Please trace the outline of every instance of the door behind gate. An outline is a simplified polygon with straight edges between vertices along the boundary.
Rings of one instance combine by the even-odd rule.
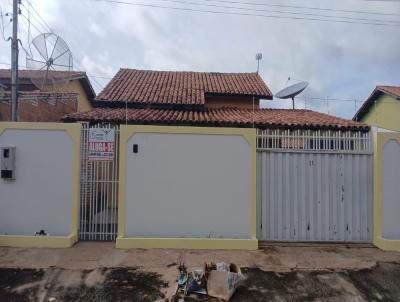
[[[118,167],[119,127],[114,125],[98,125],[93,128],[84,123],[81,134],[81,168],[80,191],[80,213],[79,240],[111,241],[116,239],[117,233],[118,191]]]

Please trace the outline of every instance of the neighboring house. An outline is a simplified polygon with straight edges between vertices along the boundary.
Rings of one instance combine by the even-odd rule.
[[[359,109],[353,118],[356,121],[361,121],[372,126],[374,130],[383,131],[400,131],[400,86],[377,86],[372,93]]]
[[[52,71],[52,75],[62,79],[62,85],[41,85],[40,90],[37,84],[45,78],[45,71],[29,70],[19,70],[18,76],[19,80],[18,92],[19,94],[19,121],[48,122],[55,122],[60,121],[61,117],[69,113],[89,111],[92,107],[92,102],[95,96],[95,93],[85,72]],[[11,71],[8,69],[0,69],[0,120],[6,121],[10,120],[11,114]]]
[[[172,125],[241,127],[306,129],[324,130],[333,129],[368,131],[369,127],[364,124],[308,110],[274,109],[260,109],[260,99],[267,99],[272,100],[273,94],[257,73],[219,73],[155,71],[126,69],[121,69],[104,89],[94,100],[92,110],[68,115],[63,118],[67,122],[84,121],[95,123]]]

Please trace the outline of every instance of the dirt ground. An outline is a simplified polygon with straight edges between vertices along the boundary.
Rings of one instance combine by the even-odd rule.
[[[176,289],[177,264],[182,258],[190,268],[201,268],[204,261],[225,262],[234,262],[241,267],[246,279],[233,296],[231,301],[378,301],[400,301],[400,288],[397,284],[400,279],[400,253],[382,251],[372,247],[347,246],[343,245],[319,246],[272,246],[256,251],[145,250],[141,249],[127,250],[119,250],[114,248],[112,243],[93,243],[83,242],[70,249],[42,249],[0,248],[0,301],[163,301],[171,299]],[[219,301],[205,296],[184,297],[185,301]]]

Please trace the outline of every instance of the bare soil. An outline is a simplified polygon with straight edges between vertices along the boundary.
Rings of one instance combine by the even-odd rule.
[[[0,248],[0,301],[53,301],[178,301],[179,296],[174,297],[176,287],[177,267],[179,259],[183,259],[191,268],[201,268],[204,261],[233,262],[239,265],[247,278],[232,297],[231,301],[384,301],[400,301],[400,288],[397,283],[400,278],[400,253],[383,251],[370,247],[344,246],[273,246],[257,251],[210,251],[188,250],[116,250],[112,244],[100,243],[81,243],[70,249],[40,249]],[[184,302],[193,301],[219,301],[216,299],[199,295],[184,297]]]
[[[140,301],[147,302],[159,300],[165,297],[161,290],[168,285],[158,274],[150,272],[143,272],[133,268],[113,268],[107,269],[103,268],[100,272],[85,270],[81,271],[71,271],[60,269],[51,268],[38,270],[30,269],[0,269],[0,301],[112,301]],[[87,282],[87,278],[94,272],[105,277],[94,283]],[[80,275],[72,284],[66,284],[65,280],[72,274],[77,277],[76,272]]]
[[[169,286],[158,273],[151,272],[144,272],[134,268],[104,268],[98,271],[94,270],[73,271],[55,268],[43,269],[0,269],[0,301],[130,301],[165,301],[163,289]],[[347,270],[339,272],[331,271],[296,271],[281,273],[264,271],[258,268],[242,268],[243,273],[248,277],[243,284],[238,288],[231,300],[232,302],[293,301],[400,301],[400,289],[397,283],[400,278],[400,263],[379,263],[372,268],[359,270]],[[217,299],[200,295],[193,295],[186,297],[179,295],[174,297],[171,301],[177,301],[182,297],[185,302],[196,301],[220,301]],[[91,273],[105,278],[98,278],[98,282],[88,283],[88,278]],[[70,275],[77,279],[72,283],[67,281]]]

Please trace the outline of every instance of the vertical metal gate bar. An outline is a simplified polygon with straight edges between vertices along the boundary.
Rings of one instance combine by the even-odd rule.
[[[114,202],[115,198],[115,185],[116,187],[115,178],[115,170],[116,162],[115,164],[116,158],[115,156],[114,159],[112,163],[111,162],[112,170],[112,181],[113,179],[111,186],[111,213],[110,218],[111,216],[110,233],[111,233],[110,240],[113,240],[113,234],[115,234],[115,230],[114,226],[115,220],[114,214],[115,204]],[[118,153],[118,144],[116,143],[115,145],[115,153]],[[117,137],[116,136],[116,141],[117,143],[118,141]],[[117,135],[118,131],[116,134]]]
[[[91,181],[92,181],[91,185],[92,189],[91,199],[92,201],[90,205],[91,206],[90,217],[90,221],[89,219],[90,225],[90,233],[89,240],[94,240],[93,235],[95,234],[94,225],[94,216],[96,201],[96,192],[97,180],[96,182],[97,174],[97,162],[92,162],[93,170],[93,175]]]
[[[118,162],[119,127],[111,124],[103,125],[97,125],[91,128],[96,128],[115,129],[114,157],[110,160],[89,160],[89,135],[91,127],[87,123],[83,125],[81,136],[81,158],[80,201],[80,225],[79,236],[80,240],[115,240],[117,235],[118,179]]]
[[[83,180],[84,182],[84,191],[83,200],[81,200],[81,204],[83,205],[83,212],[81,215],[81,219],[83,223],[83,237],[80,238],[82,239],[86,239],[87,235],[87,207],[88,187],[88,182],[89,172],[88,174],[89,165],[87,160],[87,156],[88,156],[87,152],[88,134],[87,127],[83,127],[84,144],[83,148],[84,152],[84,155],[83,153],[85,171]]]
[[[100,240],[104,240],[104,235],[103,226],[104,222],[103,221],[103,217],[105,209],[104,204],[104,192],[105,166],[105,162],[103,161],[100,162],[101,169],[101,173],[100,187],[100,210],[97,210],[98,212],[97,216],[99,221],[98,223],[97,221],[97,226],[99,230],[99,234]]]
[[[109,189],[110,189],[109,185],[110,181],[109,174],[109,167],[110,163],[108,162],[106,162],[106,166],[105,167],[106,171],[105,175],[107,182],[106,180],[105,187],[105,204],[104,223],[104,240],[110,240],[108,239],[109,237],[108,227],[109,219],[108,213],[109,207]],[[108,128],[110,128],[110,125],[108,125]]]

